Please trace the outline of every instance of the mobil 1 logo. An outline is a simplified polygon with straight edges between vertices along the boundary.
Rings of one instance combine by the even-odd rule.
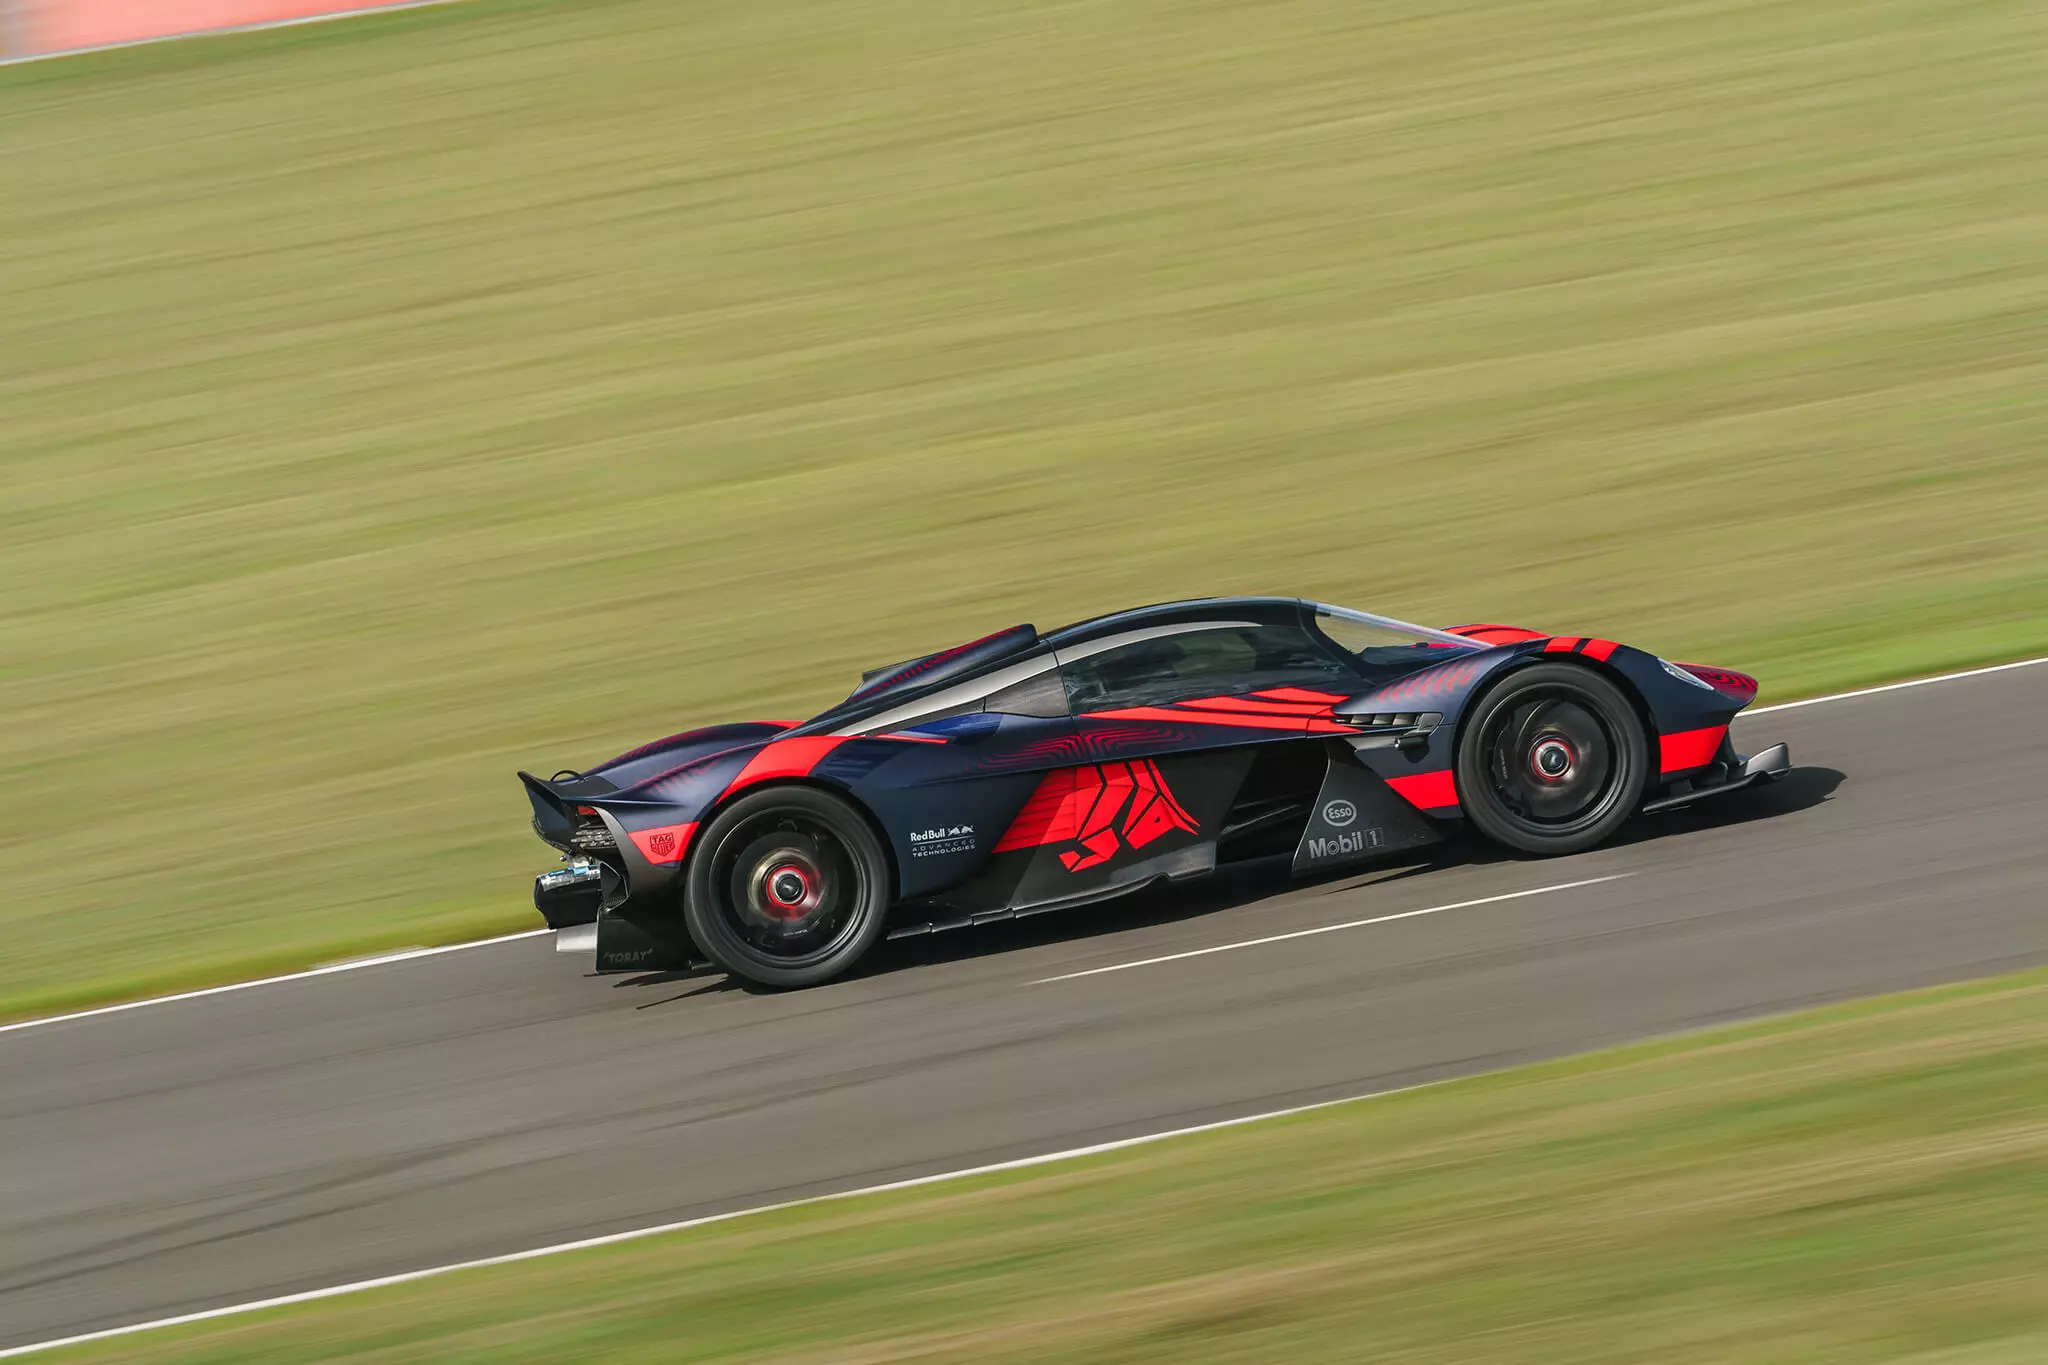
[[[1385,843],[1384,830],[1362,820],[1359,805],[1350,798],[1330,795],[1327,790],[1312,814],[1296,852],[1295,865],[1297,869],[1364,857],[1382,848]]]
[[[1309,835],[1305,837],[1297,862],[1320,863],[1363,856],[1382,847],[1384,840],[1383,832],[1376,826],[1328,835]]]
[[[1376,778],[1347,761],[1331,763],[1294,852],[1293,867],[1298,874],[1368,859],[1390,847],[1402,847],[1411,841],[1390,835],[1386,805],[1389,798]]]

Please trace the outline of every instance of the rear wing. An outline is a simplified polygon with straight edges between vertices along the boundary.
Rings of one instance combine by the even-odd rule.
[[[549,830],[574,828],[578,823],[578,807],[614,811],[670,809],[670,804],[662,800],[622,795],[611,789],[597,794],[575,791],[578,784],[597,783],[609,787],[602,778],[584,778],[573,774],[559,775],[560,779],[542,779],[522,770],[517,775],[524,786],[534,810],[536,829],[546,838]]]
[[[522,770],[517,774],[525,789],[533,809],[535,830],[545,842],[558,846],[566,846],[578,823],[573,803],[554,790],[550,783]],[[587,800],[578,799],[581,804],[588,804]]]

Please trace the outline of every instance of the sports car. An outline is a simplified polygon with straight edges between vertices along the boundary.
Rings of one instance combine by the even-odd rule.
[[[1436,843],[1461,824],[1521,855],[1568,855],[1607,840],[1631,817],[1776,779],[1790,766],[1783,744],[1746,757],[1731,747],[1729,722],[1757,694],[1757,680],[1732,670],[1676,663],[1614,641],[1486,624],[1440,630],[1303,599],[1245,597],[1176,602],[1105,615],[1044,634],[1026,624],[867,673],[847,698],[809,720],[721,724],[672,735],[582,771],[521,774],[537,833],[565,862],[536,880],[534,902],[564,951],[593,951],[598,971],[670,970],[708,963],[761,988],[812,986],[848,971],[880,941],[1080,905],[1252,859],[1284,860],[1295,875],[1322,875]]]

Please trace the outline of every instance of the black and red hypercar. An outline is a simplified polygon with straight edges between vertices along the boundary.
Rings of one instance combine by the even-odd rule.
[[[1788,769],[1784,745],[1744,758],[1730,746],[1729,721],[1756,696],[1756,680],[1730,670],[1675,664],[1616,642],[1482,624],[1442,631],[1294,598],[1219,598],[1139,608],[1042,634],[1025,624],[869,674],[846,700],[808,721],[725,724],[673,735],[587,770],[541,779],[522,772],[538,834],[568,860],[536,881],[535,902],[563,947],[594,947],[599,970],[671,969],[706,960],[747,981],[777,988],[817,984],[849,969],[879,940],[1081,904],[1248,859],[1289,858],[1296,874],[1321,873],[1437,842],[1459,820],[1506,847],[1538,856],[1579,852],[1612,835],[1631,815],[1735,790]]]

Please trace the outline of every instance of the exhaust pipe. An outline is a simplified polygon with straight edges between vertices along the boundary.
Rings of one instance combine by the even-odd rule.
[[[589,860],[579,860],[536,877],[533,890],[534,904],[548,926],[557,930],[594,922],[607,898],[608,881],[615,882],[617,878],[602,864]]]

